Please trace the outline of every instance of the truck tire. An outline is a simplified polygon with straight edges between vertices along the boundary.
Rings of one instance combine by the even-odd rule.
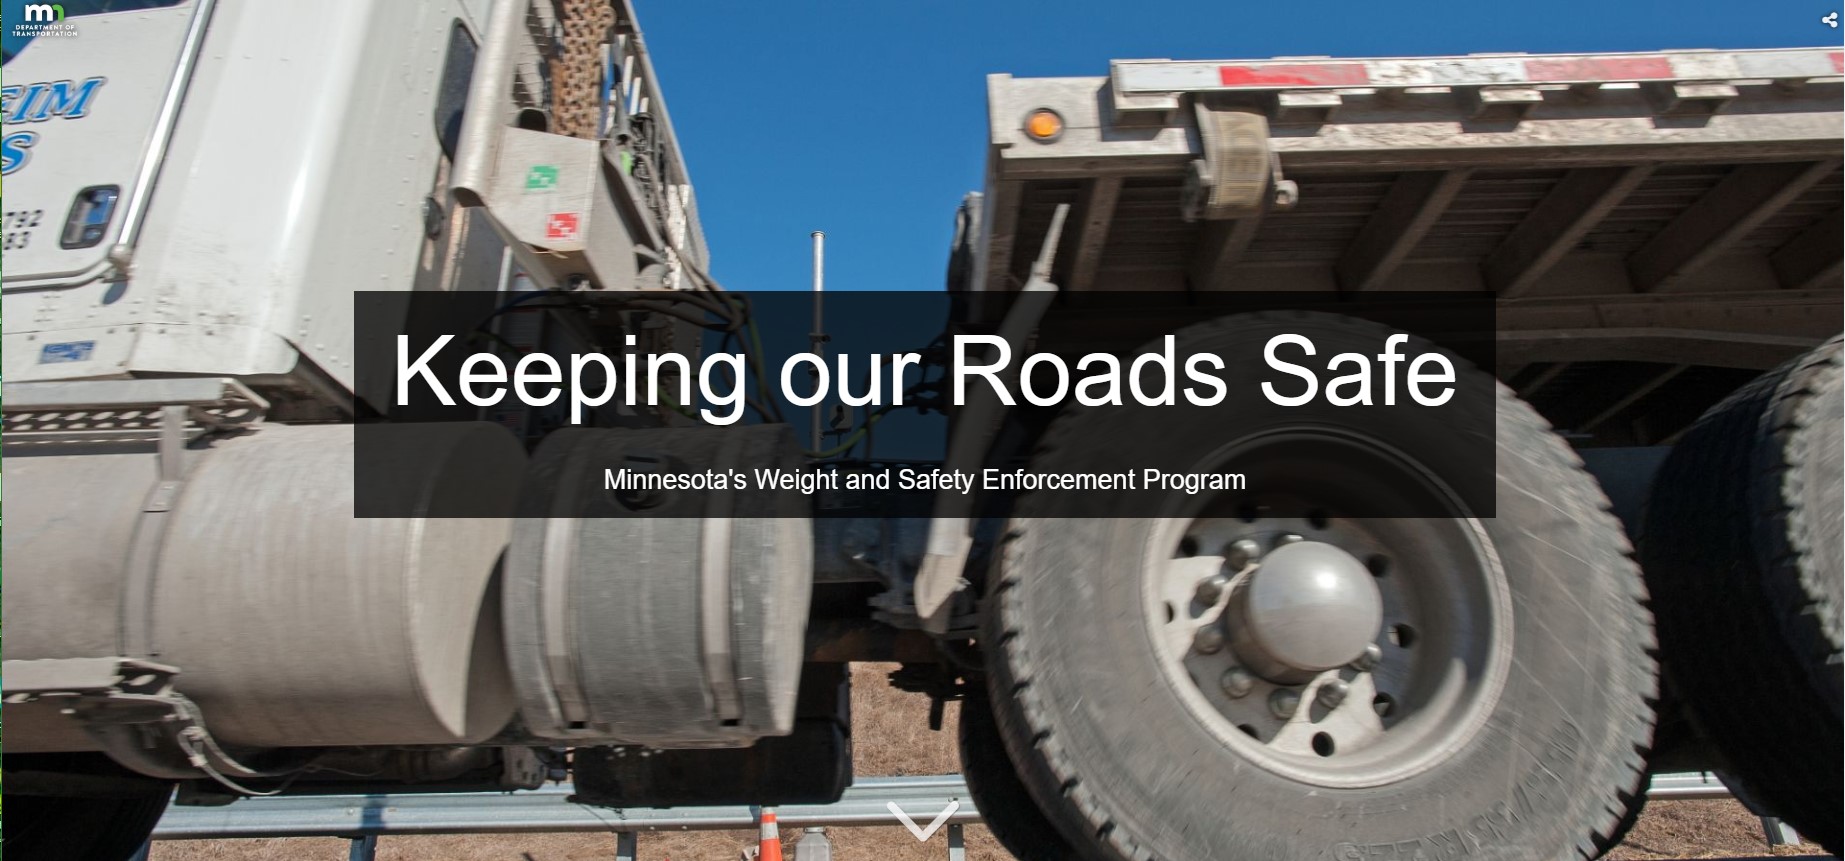
[[[1841,850],[1841,658],[1841,342],[1837,339],[1763,376],[1706,413],[1674,449],[1655,480],[1640,541],[1643,567],[1654,595],[1665,666],[1695,723],[1719,749],[1743,795],[1836,854]]]
[[[1492,388],[1477,406],[1428,422],[1427,415],[1279,409],[1250,397],[1215,408],[1208,422],[1170,420],[1153,409],[1130,421],[1120,410],[1069,409],[1054,422],[1033,458],[1043,473],[1120,470],[1150,438],[1167,457],[1213,457],[1231,440],[1316,422],[1370,438],[1424,464],[1483,436],[1496,442],[1495,517],[1341,518],[1337,510],[1277,519],[1246,502],[1214,518],[1211,501],[1186,501],[1120,517],[1074,517],[1069,495],[1024,494],[1013,511],[988,602],[1000,635],[988,641],[990,687],[1010,751],[1029,789],[1071,843],[1119,859],[1453,859],[1477,854],[1506,859],[1595,858],[1611,846],[1643,794],[1658,683],[1644,586],[1621,528],[1578,458],[1532,409],[1458,359],[1459,376]],[[1310,561],[1356,595],[1372,585],[1382,597],[1377,620],[1354,625],[1363,648],[1350,663],[1294,678],[1238,651],[1241,626],[1217,643],[1198,635],[1267,569],[1284,583],[1309,582]],[[1328,354],[1379,345],[1387,330],[1330,314],[1232,316],[1176,332],[1180,353],[1227,352],[1278,329],[1305,335]],[[1188,586],[1194,572],[1239,570],[1207,606]],[[1232,391],[1254,392],[1266,369],[1237,362],[1223,374]],[[1274,650],[1261,656],[1302,669],[1302,652]],[[1200,662],[1235,654],[1220,678]]]
[[[1064,861],[1076,856],[1069,843],[1041,809],[1018,774],[1009,756],[989,698],[979,686],[974,686],[962,701],[958,729],[958,741],[963,773],[970,795],[981,812],[982,821],[1006,850],[1019,861]]]
[[[78,798],[20,795],[8,795],[14,805],[4,827],[3,854],[10,861],[125,861],[133,856],[149,838],[168,803],[170,789],[139,796],[119,798]]]

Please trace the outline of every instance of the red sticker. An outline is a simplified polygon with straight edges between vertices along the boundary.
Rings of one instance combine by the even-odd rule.
[[[1555,81],[1604,81],[1629,82],[1670,79],[1676,76],[1669,58],[1656,56],[1652,57],[1593,57],[1527,60],[1525,64],[1529,80],[1538,82]]]
[[[1260,63],[1248,65],[1224,65],[1219,67],[1221,85],[1228,87],[1321,86],[1365,86],[1369,81],[1367,68],[1361,63],[1321,63],[1301,64],[1279,63]]]
[[[546,238],[555,241],[567,241],[575,238],[579,230],[579,215],[575,213],[555,213],[548,216],[546,223]]]

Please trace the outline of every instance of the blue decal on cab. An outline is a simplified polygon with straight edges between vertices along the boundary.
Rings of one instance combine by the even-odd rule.
[[[9,175],[26,164],[30,156],[30,148],[36,143],[38,136],[36,132],[21,132],[7,134],[0,138],[0,175]]]
[[[64,80],[0,86],[0,119],[9,124],[44,122],[54,118],[80,120],[88,116],[100,90],[107,82],[106,77],[96,76],[79,81]],[[8,132],[0,142],[0,175],[9,175],[24,167],[30,158],[30,149],[39,141],[36,131]]]
[[[87,340],[45,344],[41,350],[39,364],[78,362],[87,361],[93,353],[96,341]]]
[[[86,117],[98,91],[106,82],[106,77],[96,76],[79,81],[63,80],[0,87],[0,112],[6,123],[43,122],[55,117],[74,120]]]

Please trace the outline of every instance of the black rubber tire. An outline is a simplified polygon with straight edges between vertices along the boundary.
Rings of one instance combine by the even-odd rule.
[[[1006,850],[1019,861],[1064,861],[1078,856],[1030,794],[1009,756],[989,698],[981,686],[976,685],[962,701],[958,729],[958,741],[963,773],[969,792],[982,814],[982,821]]]
[[[70,798],[21,795],[8,795],[10,811],[4,823],[3,854],[8,861],[125,861],[133,856],[149,838],[168,803],[169,792],[164,790],[130,798]]]
[[[1153,527],[1147,520],[1061,518],[1057,497],[1030,493],[1019,500],[990,589],[999,634],[987,643],[996,709],[1028,788],[1072,842],[1120,859],[1320,859],[1595,858],[1611,846],[1642,797],[1658,682],[1644,584],[1606,499],[1574,453],[1536,413],[1501,386],[1496,387],[1485,421],[1443,423],[1387,440],[1415,448],[1463,444],[1469,433],[1497,440],[1496,518],[1481,521],[1502,561],[1510,591],[1512,639],[1509,676],[1481,730],[1444,762],[1393,783],[1361,789],[1316,787],[1256,766],[1217,739],[1185,706],[1167,679],[1143,619],[1138,571]],[[1125,438],[1118,422],[1100,431],[1078,407],[1058,417],[1034,457],[1048,471],[1094,471],[1099,453],[1158,438],[1162,447],[1196,445],[1206,433],[1172,421]],[[1244,314],[1177,332],[1181,352],[1222,349],[1275,325],[1273,318]],[[1337,316],[1301,313],[1285,323],[1332,354],[1356,332],[1378,345],[1382,330]],[[1222,439],[1257,429],[1273,412],[1245,401],[1226,403],[1213,430]],[[1254,391],[1265,369],[1232,367],[1225,375],[1232,391]],[[1413,341],[1406,352],[1433,348]],[[1479,374],[1456,359],[1462,374]]]
[[[1841,344],[1839,338],[1759,378],[1707,412],[1676,446],[1655,479],[1643,526],[1642,563],[1655,599],[1664,663],[1696,726],[1718,747],[1745,795],[1836,855],[1841,849],[1842,759],[1840,599],[1841,583]]]

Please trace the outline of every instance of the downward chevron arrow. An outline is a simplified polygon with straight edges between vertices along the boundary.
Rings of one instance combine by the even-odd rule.
[[[959,808],[959,800],[951,800],[947,806],[934,818],[926,828],[920,827],[894,802],[887,802],[886,807],[920,842],[926,842]]]

